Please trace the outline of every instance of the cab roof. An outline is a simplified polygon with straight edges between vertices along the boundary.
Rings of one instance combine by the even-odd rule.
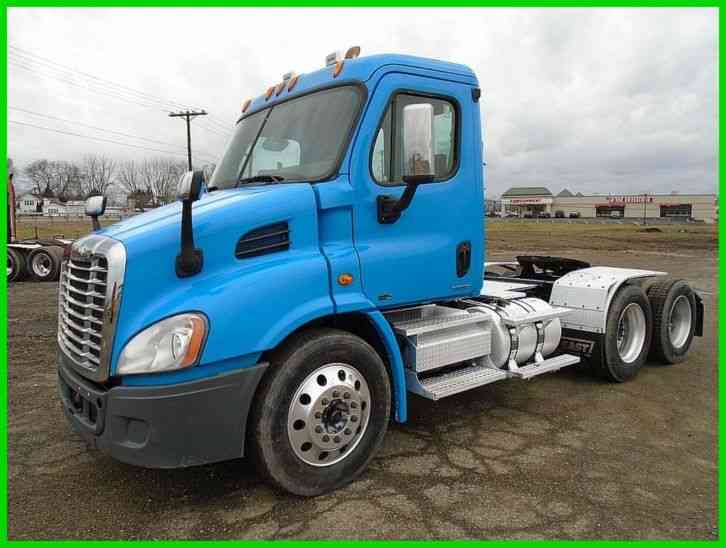
[[[299,75],[292,90],[288,90],[288,85],[283,86],[279,94],[277,86],[282,82],[282,78],[277,82],[271,82],[272,93],[268,96],[269,90],[261,95],[253,99],[243,112],[242,117],[246,116],[256,111],[294,96],[301,95],[316,88],[337,84],[360,82],[365,82],[369,80],[380,70],[387,70],[396,67],[404,67],[421,72],[429,72],[431,76],[455,80],[474,86],[478,85],[475,73],[466,65],[421,57],[397,54],[379,54],[343,60],[343,68],[337,77],[333,76],[335,65],[327,66],[313,72]]]

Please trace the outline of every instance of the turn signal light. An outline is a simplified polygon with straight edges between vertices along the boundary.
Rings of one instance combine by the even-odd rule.
[[[343,286],[347,286],[351,284],[352,284],[354,279],[352,275],[348,273],[343,273],[338,276],[338,280],[339,285]]]

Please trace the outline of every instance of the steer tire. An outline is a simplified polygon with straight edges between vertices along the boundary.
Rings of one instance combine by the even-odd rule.
[[[653,339],[650,351],[650,359],[665,364],[674,364],[684,361],[688,355],[695,332],[697,318],[696,299],[694,291],[687,282],[681,279],[666,278],[657,281],[648,288],[648,296],[652,307],[653,321]]]
[[[250,453],[261,473],[281,488],[299,496],[316,496],[345,486],[363,472],[382,442],[388,425],[391,405],[391,389],[387,369],[375,350],[363,340],[349,333],[334,329],[320,328],[306,331],[292,337],[269,357],[270,367],[260,383],[254,402],[248,430]],[[327,435],[331,445],[337,437],[335,448],[328,450],[322,440]]]
[[[625,285],[619,289],[612,300],[607,314],[606,331],[604,338],[604,359],[598,370],[601,376],[608,380],[615,382],[624,382],[635,377],[647,359],[652,332],[652,316],[651,307],[646,294],[638,285]],[[636,317],[635,325],[629,329],[622,329],[624,320],[626,325],[631,315]],[[627,344],[628,340],[634,340],[632,346]],[[622,338],[623,344],[621,349],[619,342]],[[635,338],[629,339],[630,335]]]
[[[7,252],[7,282],[17,282],[23,280],[26,276],[27,272],[26,267],[26,260],[24,254],[16,249],[8,247]]]
[[[39,282],[58,281],[63,254],[62,248],[58,246],[46,246],[37,248],[30,252],[27,259],[28,270],[33,280]]]

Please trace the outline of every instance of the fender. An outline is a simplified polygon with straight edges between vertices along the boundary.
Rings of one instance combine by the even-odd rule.
[[[393,384],[393,393],[395,412],[395,418],[397,422],[402,423],[407,422],[407,390],[405,378],[404,366],[399,347],[394,333],[390,325],[383,315],[379,310],[364,312],[375,327],[385,346],[388,354]]]
[[[666,275],[668,273],[657,271],[630,269],[601,266],[581,269],[573,271],[558,279],[554,284],[549,301],[551,305],[569,308],[574,311],[561,320],[563,328],[602,334],[606,331],[607,314],[611,303],[618,289],[626,282],[630,280]]]

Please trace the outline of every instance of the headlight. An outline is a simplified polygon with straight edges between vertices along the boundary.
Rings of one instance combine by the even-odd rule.
[[[142,331],[132,338],[125,346],[119,359],[117,370],[117,374],[137,374],[176,370],[186,368],[196,364],[206,337],[207,329],[207,321],[203,315],[194,313],[185,313],[161,320]]]

